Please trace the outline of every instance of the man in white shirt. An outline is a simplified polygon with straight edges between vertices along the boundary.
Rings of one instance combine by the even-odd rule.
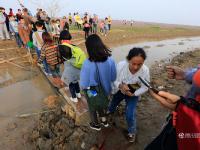
[[[126,60],[118,63],[117,68],[117,78],[115,82],[114,83],[114,89],[113,93],[115,93],[112,100],[108,110],[109,113],[113,113],[120,102],[125,99],[126,103],[126,119],[128,127],[128,138],[129,142],[133,142],[135,141],[136,131],[136,107],[139,97],[139,96],[148,91],[148,88],[139,80],[139,76],[148,81],[150,80],[149,69],[144,63],[145,59],[146,59],[146,55],[143,49],[141,48],[134,48],[130,50]]]

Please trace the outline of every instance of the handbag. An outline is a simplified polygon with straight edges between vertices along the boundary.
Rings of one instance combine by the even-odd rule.
[[[96,68],[97,78],[98,85],[96,86],[91,86],[90,89],[86,90],[85,93],[90,111],[105,110],[105,112],[108,106],[109,100],[108,101],[108,96],[106,95],[101,83],[99,71],[97,64],[95,63]],[[93,91],[97,91],[96,92],[95,96],[89,96],[87,91],[89,90]]]

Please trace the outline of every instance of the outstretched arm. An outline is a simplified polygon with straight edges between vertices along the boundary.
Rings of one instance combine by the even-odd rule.
[[[150,90],[150,94],[159,102],[165,107],[171,110],[175,110],[176,106],[177,103],[180,98],[179,96],[169,93],[170,92],[161,91],[157,94]]]

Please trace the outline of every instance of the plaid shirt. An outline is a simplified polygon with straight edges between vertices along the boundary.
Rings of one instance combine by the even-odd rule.
[[[41,62],[46,58],[47,63],[52,66],[58,64],[59,62],[58,53],[58,49],[57,45],[51,44],[52,45],[44,44],[42,47],[41,52],[40,59],[39,57],[39,62]]]

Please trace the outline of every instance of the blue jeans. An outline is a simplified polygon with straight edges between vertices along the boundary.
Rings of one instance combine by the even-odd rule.
[[[112,114],[116,109],[117,105],[118,106],[121,101],[125,99],[126,103],[126,109],[125,114],[126,112],[126,118],[128,129],[128,133],[132,133],[130,134],[136,133],[136,107],[139,97],[137,96],[130,97],[125,95],[120,92],[122,91],[119,91],[115,94],[114,94],[113,98],[109,107],[108,109]]]
[[[40,56],[41,50],[40,52],[39,48],[35,47],[35,50],[38,58],[39,60]]]
[[[44,59],[43,62],[44,68],[46,73],[51,73],[50,67],[48,65],[46,61],[46,59]],[[36,47],[35,46],[36,53],[39,60],[40,56],[41,50],[40,50]]]
[[[46,59],[44,59],[43,62],[44,68],[46,73],[51,73],[51,71],[47,63]]]
[[[15,36],[16,42],[19,48],[23,45],[23,44],[18,32],[15,32]]]
[[[60,70],[60,65],[58,64],[54,66],[49,66],[51,72],[53,77],[56,78],[57,77],[61,77]]]

